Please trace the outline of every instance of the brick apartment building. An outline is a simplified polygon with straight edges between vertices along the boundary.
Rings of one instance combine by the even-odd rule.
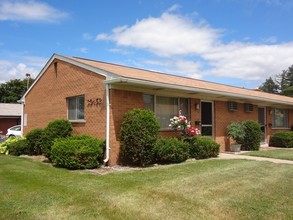
[[[170,118],[177,114],[179,110],[188,117],[192,125],[200,129],[203,136],[210,136],[221,145],[221,151],[229,150],[230,142],[226,134],[227,125],[232,121],[251,119],[259,122],[261,126],[263,135],[262,140],[263,144],[267,144],[270,136],[273,132],[289,130],[293,124],[293,98],[204,81],[118,65],[80,58],[61,56],[54,53],[37,77],[34,83],[22,98],[23,106],[23,130],[25,134],[32,129],[45,127],[49,121],[60,118],[65,118],[72,122],[74,133],[78,134],[85,133],[106,140],[106,156],[105,161],[112,165],[117,164],[120,145],[118,140],[121,122],[123,114],[132,108],[148,108],[154,112],[161,126],[161,135],[168,135],[172,133],[169,127]]]

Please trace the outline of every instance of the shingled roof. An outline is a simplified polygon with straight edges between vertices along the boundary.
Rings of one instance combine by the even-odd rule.
[[[4,103],[0,103],[0,117],[20,117],[21,115],[21,104],[16,104]]]
[[[288,105],[293,107],[293,98],[264,92],[232,86],[216,83],[206,81],[163,73],[141,69],[108,63],[80,58],[72,57],[68,57],[68,58],[111,73],[116,75],[118,77],[122,77],[126,79],[130,79],[139,80],[147,82],[160,83],[167,86],[167,84],[175,87],[179,86],[183,88],[184,87],[190,91],[200,91],[208,93],[213,93],[218,94],[218,97],[224,96],[231,97],[239,98],[244,97],[248,99],[255,99],[260,102],[264,101],[268,102]]]
[[[292,108],[293,106],[293,98],[254,90],[210,82],[202,80],[158,72],[136,68],[115,64],[81,58],[75,57],[70,57],[54,54],[43,69],[37,78],[34,83],[36,83],[40,77],[48,67],[55,59],[64,61],[80,67],[105,76],[106,78],[105,83],[114,84],[124,83],[130,86],[142,87],[146,87],[159,90],[165,89],[169,91],[183,91],[187,94],[196,94],[200,97],[209,97],[215,100],[230,100],[244,102],[251,102],[255,104],[269,106],[276,106],[280,105]]]

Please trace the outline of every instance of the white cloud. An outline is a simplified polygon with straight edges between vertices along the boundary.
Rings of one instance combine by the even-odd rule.
[[[164,71],[170,71],[174,73],[180,73],[197,78],[202,78],[207,76],[226,77],[249,80],[258,80],[267,78],[270,74],[276,74],[287,68],[293,64],[293,41],[279,44],[277,44],[277,38],[273,36],[265,38],[265,36],[262,44],[257,44],[246,39],[243,41],[233,41],[224,43],[222,36],[223,31],[212,27],[204,21],[200,20],[191,20],[188,16],[184,16],[165,12],[159,17],[151,17],[143,19],[130,26],[120,26],[113,29],[111,33],[102,33],[96,36],[96,40],[107,40],[115,42],[120,49],[128,47],[145,50],[157,56],[156,62],[162,62],[161,68],[164,66]],[[169,62],[165,61],[169,58]]]
[[[29,1],[9,1],[3,0],[5,1],[0,2],[0,20],[25,21],[36,21],[55,22],[59,21],[61,19],[68,17],[67,13],[59,10],[47,4],[42,2],[38,2],[33,0]]]
[[[114,41],[121,46],[129,46],[144,49],[161,56],[183,55],[194,54],[200,54],[216,44],[219,37],[220,31],[209,27],[206,23],[201,21],[195,24],[189,18],[167,13],[163,13],[161,17],[157,18],[152,17],[139,21],[131,27],[125,26],[118,27],[113,29],[111,34],[102,33],[97,36],[95,40],[110,40]]]
[[[26,56],[24,57],[23,57],[18,61],[0,60],[0,83],[3,83],[8,81],[12,79],[24,79],[27,72],[30,74],[32,78],[35,78],[38,74],[39,72],[45,64],[47,60],[48,59],[46,59],[42,57]]]

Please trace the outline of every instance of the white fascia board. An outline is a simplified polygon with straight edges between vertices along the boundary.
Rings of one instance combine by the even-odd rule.
[[[289,103],[285,101],[280,101],[278,100],[265,98],[239,94],[220,91],[214,90],[205,89],[193,87],[190,87],[178,85],[163,83],[134,79],[121,77],[111,79],[103,81],[106,84],[125,83],[129,83],[133,84],[142,85],[154,86],[169,89],[173,89],[185,91],[190,92],[200,92],[208,94],[226,96],[233,98],[238,98],[251,100],[256,101],[267,102],[277,104],[288,105],[293,106],[293,103]]]
[[[30,91],[41,77],[54,60],[57,59],[74,65],[90,71],[94,72],[107,78],[110,78],[117,77],[117,75],[111,73],[98,68],[92,66],[69,58],[58,54],[53,54],[37,76],[34,82],[21,98],[19,101],[20,103],[24,103],[25,101],[25,97]]]

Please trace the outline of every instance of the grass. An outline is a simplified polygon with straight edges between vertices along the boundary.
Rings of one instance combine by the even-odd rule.
[[[255,151],[243,153],[243,155],[255,156],[259,157],[263,157],[279,159],[289,160],[293,160],[293,149],[277,149],[275,150],[271,150]]]
[[[0,219],[143,219],[261,219],[293,219],[293,190],[292,186],[293,172],[292,165],[280,164],[243,160],[212,160],[192,161],[176,165],[162,166],[135,171],[131,171],[101,175],[95,175],[80,171],[70,171],[63,169],[55,168],[50,165],[26,158],[22,158],[0,155]]]

